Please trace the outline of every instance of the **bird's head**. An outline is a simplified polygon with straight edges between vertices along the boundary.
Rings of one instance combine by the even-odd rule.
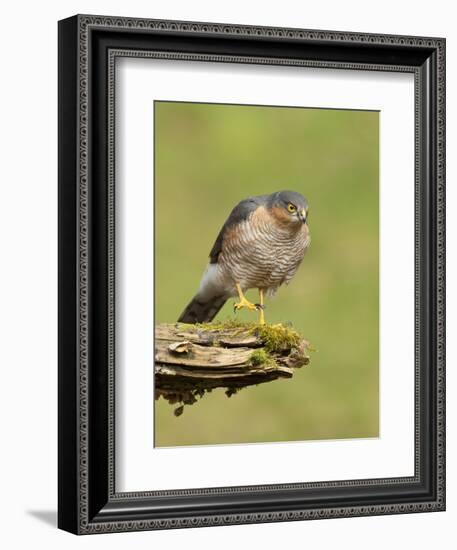
[[[309,206],[307,200],[299,193],[292,191],[280,191],[270,195],[268,202],[268,206],[271,210],[274,216],[283,224],[303,224],[307,222]]]

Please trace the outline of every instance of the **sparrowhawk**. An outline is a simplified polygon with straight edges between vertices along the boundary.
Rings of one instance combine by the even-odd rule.
[[[281,191],[267,195],[253,196],[243,200],[235,206],[222,228],[210,253],[209,263],[202,278],[199,290],[180,316],[178,322],[191,323],[208,322],[213,319],[229,297],[238,296],[240,301],[234,305],[235,311],[243,308],[260,311],[259,323],[264,324],[264,293],[274,294],[280,285],[289,283],[297,271],[310,244],[310,234],[307,222],[308,210],[308,202],[301,194],[291,191]],[[244,292],[251,288],[258,288],[260,298],[260,304],[253,304],[246,299]]]

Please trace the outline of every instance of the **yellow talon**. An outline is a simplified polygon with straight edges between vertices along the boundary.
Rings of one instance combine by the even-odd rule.
[[[236,287],[238,292],[240,301],[239,302],[234,304],[234,310],[237,311],[243,308],[246,308],[250,310],[256,310],[258,309],[256,305],[248,301],[244,295],[240,285],[236,282]]]
[[[240,285],[236,282],[236,286],[239,296],[239,302],[234,304],[234,310],[235,312],[243,308],[251,310],[257,310],[260,312],[259,317],[259,324],[265,324],[264,309],[264,299],[263,290],[259,288],[260,300],[260,304],[254,304],[248,301],[244,295]]]

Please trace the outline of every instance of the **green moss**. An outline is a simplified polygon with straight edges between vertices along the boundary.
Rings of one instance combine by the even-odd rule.
[[[253,351],[249,358],[249,363],[253,366],[257,366],[266,363],[269,359],[269,357],[267,353],[264,349],[258,349],[258,350]]]
[[[264,344],[266,351],[271,353],[284,351],[295,348],[299,345],[301,338],[298,332],[291,328],[281,324],[270,325],[266,324],[262,325],[255,325],[250,332],[255,334],[261,339]]]
[[[256,367],[258,366],[267,367],[271,366],[272,367],[276,366],[276,362],[274,358],[265,350],[265,348],[254,350],[251,354],[248,361],[251,366]]]
[[[194,325],[189,325],[195,327],[199,330],[204,330],[216,332],[231,331],[240,332],[249,331],[252,327],[252,323],[243,322],[232,319],[228,319],[223,321],[211,323],[198,323]]]

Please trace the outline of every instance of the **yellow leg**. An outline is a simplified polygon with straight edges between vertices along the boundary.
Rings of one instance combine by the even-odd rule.
[[[265,324],[264,309],[264,293],[263,289],[259,289],[260,302],[260,306],[259,311],[260,311],[259,322],[261,325]]]
[[[234,305],[234,310],[237,311],[243,308],[246,308],[250,310],[257,310],[258,308],[256,305],[248,301],[244,295],[240,285],[239,283],[236,283],[236,288],[238,292],[240,301]]]

